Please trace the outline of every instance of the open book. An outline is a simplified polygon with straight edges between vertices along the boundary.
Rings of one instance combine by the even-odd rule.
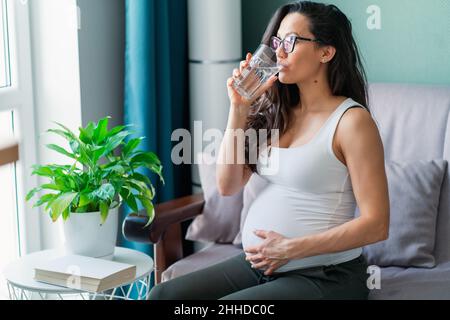
[[[35,280],[54,285],[90,292],[100,292],[130,283],[135,279],[136,273],[136,266],[112,261],[82,256],[76,255],[68,255],[63,257],[57,258],[44,263],[40,264],[35,267]]]

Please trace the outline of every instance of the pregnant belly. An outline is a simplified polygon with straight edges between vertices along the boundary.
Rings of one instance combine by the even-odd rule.
[[[257,197],[250,207],[242,232],[242,244],[244,248],[260,244],[263,240],[255,235],[253,231],[258,230],[274,231],[288,238],[299,237],[322,232],[327,230],[336,225],[342,224],[349,220],[348,216],[337,215],[334,211],[338,200],[338,195],[322,195],[303,193],[296,190],[289,189],[275,184],[271,184]]]
[[[288,238],[300,237],[323,232],[331,228],[344,223],[352,219],[354,210],[354,203],[351,196],[347,201],[343,201],[344,206],[337,206],[338,200],[346,197],[341,197],[337,194],[331,194],[321,195],[304,193],[277,185],[271,184],[257,197],[250,207],[242,232],[242,244],[244,249],[251,246],[255,246],[260,244],[265,240],[256,236],[253,231],[258,230],[274,231]],[[359,255],[362,250],[358,249],[339,253],[304,258],[297,260],[292,260],[286,265],[277,270],[277,273],[299,268],[343,261]],[[344,215],[342,212],[348,212]],[[339,207],[340,210],[335,210]]]
[[[329,223],[330,213],[323,212],[323,208],[311,194],[302,194],[295,190],[288,189],[272,184],[265,189],[255,200],[251,206],[244,224],[242,235],[243,248],[260,244],[263,240],[255,235],[253,231],[257,229],[277,232],[288,238],[302,236],[316,233],[327,230]]]

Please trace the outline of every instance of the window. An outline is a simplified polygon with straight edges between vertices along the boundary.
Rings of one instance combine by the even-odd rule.
[[[16,164],[7,164],[9,165],[0,166],[0,179],[1,183],[0,202],[2,204],[0,212],[0,242],[2,245],[0,256],[0,270],[4,269],[9,262],[20,255],[20,240],[18,226],[19,226],[17,200],[17,177]],[[14,111],[4,111],[0,113],[0,135],[1,139],[10,138],[14,137]],[[5,282],[3,278],[0,284],[0,296],[6,292]]]
[[[0,0],[0,88],[5,87],[10,85],[10,72],[8,36],[7,4],[7,0]]]
[[[9,262],[23,254],[35,251],[40,249],[39,219],[37,215],[25,201],[24,193],[37,184],[35,179],[31,177],[31,167],[36,161],[35,132],[33,104],[30,44],[28,3],[21,0],[0,0],[0,141],[13,138],[19,141],[19,153],[20,158],[17,163],[0,166],[0,269],[1,271]],[[0,270],[0,298],[7,298],[6,284]]]

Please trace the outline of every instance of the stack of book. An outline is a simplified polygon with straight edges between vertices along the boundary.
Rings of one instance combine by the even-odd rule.
[[[97,293],[130,283],[136,278],[136,266],[117,262],[94,258],[76,255],[68,255],[66,256],[54,259],[36,266],[34,278],[37,281],[78,290]]]

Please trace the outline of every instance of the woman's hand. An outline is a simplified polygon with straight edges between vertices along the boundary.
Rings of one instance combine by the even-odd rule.
[[[249,108],[255,100],[261,96],[265,92],[275,83],[278,78],[276,75],[272,76],[255,94],[251,101],[242,96],[234,89],[233,84],[234,81],[239,78],[244,69],[248,67],[253,54],[248,53],[245,61],[241,61],[239,69],[234,69],[233,76],[228,79],[227,82],[228,95],[232,106],[241,106],[247,108]]]
[[[247,254],[246,260],[251,262],[253,268],[260,269],[265,269],[265,275],[271,275],[276,270],[287,263],[292,259],[291,254],[291,244],[290,239],[285,237],[278,233],[272,231],[254,230],[255,235],[265,240],[260,245],[246,248],[244,250]]]

